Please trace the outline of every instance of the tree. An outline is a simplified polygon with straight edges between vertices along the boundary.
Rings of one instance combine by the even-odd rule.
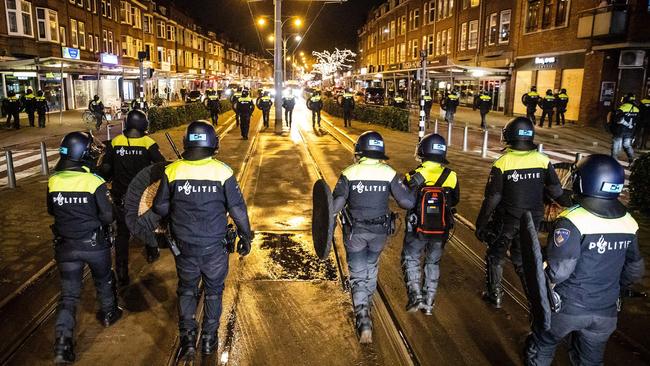
[[[321,74],[323,79],[329,78],[339,71],[352,68],[349,64],[353,62],[356,54],[350,50],[339,50],[337,47],[334,52],[327,51],[319,52],[315,51],[311,53],[316,57],[317,61],[313,66],[313,70]]]

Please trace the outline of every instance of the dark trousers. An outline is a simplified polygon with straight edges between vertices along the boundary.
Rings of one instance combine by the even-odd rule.
[[[289,128],[292,124],[292,119],[293,109],[285,108],[285,120]]]
[[[115,262],[116,270],[120,276],[128,274],[129,250],[130,232],[125,221],[124,210],[123,206],[116,205],[114,211],[116,215],[115,215],[117,230],[115,240]],[[114,202],[121,202],[123,198],[116,198]]]
[[[358,313],[369,308],[377,285],[378,267],[378,263],[380,255],[386,243],[387,235],[385,234],[366,233],[350,234],[345,229],[344,234],[346,238],[345,242],[345,246],[350,277],[350,282],[352,295],[355,311]]]
[[[264,127],[269,127],[269,119],[270,109],[268,110],[262,110],[263,118],[263,123]]]
[[[20,126],[19,112],[9,112],[7,115],[6,126],[8,127],[12,127],[19,130]],[[13,124],[12,122],[13,119]]]
[[[196,331],[198,326],[195,316],[199,294],[199,282],[202,278],[204,285],[204,314],[202,328],[202,332],[206,334],[216,334],[222,310],[222,297],[225,281],[228,271],[228,253],[224,248],[220,248],[211,254],[200,256],[187,256],[182,254],[175,257],[178,280],[177,292],[179,299],[178,309],[179,313],[179,329],[181,334],[191,331]]]
[[[56,336],[72,337],[76,322],[76,309],[80,300],[82,285],[83,270],[85,265],[89,266],[94,282],[101,311],[106,312],[112,311],[116,305],[115,284],[111,264],[111,253],[110,248],[92,251],[66,250],[64,242],[56,251],[55,257],[61,280],[61,296],[58,303],[55,327]]]
[[[312,113],[312,126],[314,127],[316,124],[317,123],[320,128],[321,124],[321,110],[313,110]]]
[[[607,342],[611,334],[615,331],[617,324],[617,318],[590,314],[577,315],[561,312],[551,314],[551,328],[546,331],[533,330],[526,343],[526,365],[544,366],[551,365],[557,346],[569,335],[569,357],[572,365],[591,366],[602,365]]]
[[[560,125],[560,123],[563,125],[565,125],[565,111],[563,110],[557,110],[556,115],[556,125]]]
[[[401,255],[401,263],[408,292],[421,288],[423,294],[431,293],[435,296],[438,285],[440,273],[439,265],[445,242],[446,241],[442,236],[433,238],[421,238],[415,233],[406,233],[404,239],[403,247]],[[424,257],[424,267],[422,267],[422,257]],[[422,274],[424,271],[424,280],[422,280]]]
[[[93,112],[93,114],[95,118],[96,123],[96,127],[98,130],[101,126],[104,115],[103,113],[99,112]]]
[[[536,124],[536,117],[535,115],[536,109],[527,109],[526,116],[527,118],[531,120],[534,125]]]
[[[218,122],[218,118],[219,116],[217,111],[210,111],[210,115],[212,123],[216,126],[217,126]]]
[[[29,125],[30,127],[34,127],[35,125],[35,111],[28,111],[25,113],[27,113]]]
[[[237,112],[235,112],[236,126],[239,127],[241,120],[241,115]]]
[[[344,126],[347,127],[351,127],[352,117],[352,110],[348,110],[344,109]]]
[[[480,112],[481,118],[481,126],[482,128],[486,128],[487,126],[486,121],[486,117],[488,113],[489,112]]]
[[[542,113],[540,121],[540,127],[543,127],[546,116],[547,117],[549,122],[548,126],[549,128],[552,127],[553,119],[553,110],[542,110]]]
[[[246,115],[242,114],[240,118],[240,126],[241,136],[246,139],[248,139],[250,124],[251,115]]]
[[[41,113],[39,111],[38,116],[38,126],[42,128],[44,128],[46,125],[46,114],[45,112]]]

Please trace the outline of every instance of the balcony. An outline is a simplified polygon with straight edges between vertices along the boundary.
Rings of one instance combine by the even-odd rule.
[[[578,24],[577,38],[583,39],[587,38],[598,39],[620,36],[625,34],[627,26],[627,20],[628,6],[625,4],[620,4],[594,8],[582,11],[578,15],[579,19]]]

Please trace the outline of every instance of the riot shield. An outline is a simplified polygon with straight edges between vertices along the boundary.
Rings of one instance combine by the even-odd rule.
[[[551,305],[549,300],[551,292],[544,270],[542,253],[537,231],[530,212],[526,212],[521,216],[520,229],[520,237],[523,266],[526,285],[526,295],[528,299],[530,307],[534,329],[541,329],[548,330],[551,325]]]
[[[316,255],[321,259],[327,258],[332,247],[333,234],[334,230],[334,219],[331,212],[333,203],[332,200],[332,193],[329,186],[323,179],[318,179],[313,186],[313,193],[312,197],[313,201],[312,222],[312,238]]]
[[[157,228],[161,218],[151,210],[167,162],[153,164],[140,171],[132,180],[124,197],[124,207],[126,223],[132,235],[145,242],[156,241],[153,231]]]

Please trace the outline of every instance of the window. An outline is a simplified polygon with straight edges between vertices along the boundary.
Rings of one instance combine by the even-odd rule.
[[[406,43],[402,43],[401,42],[399,51],[400,55],[399,60],[400,62],[404,62],[406,59]]]
[[[76,3],[79,6],[83,8],[84,4],[84,1],[82,0],[77,0]]]
[[[469,28],[468,34],[469,32],[468,45],[467,49],[476,49],[478,45],[478,20],[474,20],[469,22]]]
[[[143,31],[150,34],[153,33],[153,17],[149,15],[145,15],[144,17],[143,26]]]
[[[172,25],[168,25],[167,28],[167,39],[171,41],[175,41],[175,27]]]
[[[414,9],[416,10],[412,10],[409,12],[409,16],[410,30],[412,30],[417,29],[419,26],[419,9]]]
[[[439,54],[444,54],[446,53],[447,45],[447,30],[443,30],[441,33],[441,43],[442,41],[441,48],[441,53]]]
[[[381,65],[385,65],[386,63],[386,49],[382,49],[380,52],[380,59],[379,64]]]
[[[121,23],[126,24],[132,24],[132,6],[131,4],[127,2],[122,0],[120,3],[120,9]]]
[[[165,22],[159,20],[157,21],[156,22],[157,34],[157,38],[166,38],[166,31]]]
[[[153,53],[153,44],[150,44],[148,43],[144,45],[144,50],[146,54],[145,60],[146,59],[148,61],[152,61],[151,56]],[[179,49],[179,55],[183,54],[182,53],[181,49],[180,51]],[[180,59],[180,56],[179,57]]]
[[[461,26],[460,37],[459,46],[459,50],[462,51],[466,50],[467,36],[467,27],[468,23],[464,21]]]
[[[389,39],[394,39],[396,34],[396,23],[394,20],[390,22],[390,28]]]
[[[88,50],[91,52],[95,51],[94,50],[94,45],[93,36],[94,35],[90,34],[88,36]]]
[[[78,34],[79,48],[82,49],[86,49],[86,40],[85,35],[86,37],[85,28],[85,23],[81,22],[78,22]]]
[[[449,17],[453,16],[454,0],[449,0],[449,4],[448,15]]]
[[[551,24],[552,2],[552,0],[543,0],[542,22],[542,28],[548,28]]]
[[[385,42],[387,39],[387,38],[389,31],[388,27],[381,27],[380,30],[381,35],[380,38],[381,42]]]
[[[389,64],[394,64],[395,62],[395,47],[390,47],[389,50]]]
[[[71,43],[72,47],[78,47],[78,36],[77,21],[71,18],[70,23],[71,29],[70,33],[71,37]]]
[[[13,35],[33,37],[32,16],[32,10],[31,3],[24,0],[5,0],[7,12],[8,30],[9,35]]]
[[[568,18],[568,14],[569,0],[557,0],[557,5],[556,14],[555,25],[558,26],[565,26],[567,23]],[[649,5],[650,7],[650,2]]]
[[[163,47],[157,47],[157,57],[160,63],[161,62],[166,62],[166,55],[165,48]]]
[[[141,9],[136,7],[133,7],[132,18],[132,24],[134,28],[138,29],[142,29],[142,18]]]
[[[101,12],[103,16],[108,18],[112,18],[112,7],[111,0],[101,0]]]
[[[510,9],[501,11],[500,15],[499,36],[499,43],[504,44],[509,42],[510,31],[511,11]]]
[[[99,38],[96,34],[94,37],[95,49],[96,52],[100,52],[100,47]]]
[[[88,11],[92,11],[92,7],[91,0],[86,0],[87,8]]]
[[[451,54],[452,46],[452,30],[451,28],[447,30],[447,45],[446,52],[447,54]]]
[[[431,34],[426,37],[427,43],[426,42],[427,48],[427,55],[430,56],[434,54],[434,36],[435,35]]]
[[[469,6],[469,0],[462,0],[462,9],[467,9]]]
[[[526,17],[525,26],[525,32],[532,32],[537,30],[539,25],[540,5],[540,0],[530,0],[527,5]]]
[[[493,45],[496,43],[498,36],[497,13],[492,13],[487,17],[486,22],[486,43],[489,45]]]
[[[439,20],[444,18],[444,13],[443,15],[445,0],[436,0],[438,1],[437,12],[437,19]]]
[[[433,0],[425,4],[425,15],[429,24],[433,23],[435,21],[436,9],[436,2],[437,1]]]
[[[38,39],[42,41],[48,41],[56,43],[59,43],[59,36],[58,13],[54,10],[42,8],[36,8],[37,22],[37,27]]]
[[[112,31],[108,31],[108,47],[107,52],[109,52],[112,54],[114,54],[114,42],[113,33]]]
[[[61,26],[60,28],[59,26],[59,37],[61,42],[61,46],[66,46],[66,31],[65,27]]]
[[[413,59],[417,59],[419,56],[419,44],[417,39],[416,39],[412,41],[412,54],[411,54]]]

